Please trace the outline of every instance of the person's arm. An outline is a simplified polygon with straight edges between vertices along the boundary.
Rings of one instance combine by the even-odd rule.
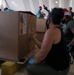
[[[72,20],[68,22],[67,25],[67,26],[74,35],[74,20]]]
[[[48,9],[44,4],[43,6],[44,8],[49,14],[50,10],[48,10]]]
[[[69,24],[69,27],[72,33],[74,34],[74,22],[73,20],[71,24]],[[74,44],[74,36],[72,40],[69,44],[73,46]]]
[[[50,50],[54,41],[53,42],[54,34],[53,36],[53,31],[51,31],[48,29],[45,34],[43,40],[41,48],[38,54],[37,55],[37,56],[34,63],[36,64],[39,63],[44,60],[45,56],[46,57]]]
[[[74,26],[71,30],[74,35]]]
[[[72,45],[73,47],[74,43],[74,37],[70,43],[70,45]]]

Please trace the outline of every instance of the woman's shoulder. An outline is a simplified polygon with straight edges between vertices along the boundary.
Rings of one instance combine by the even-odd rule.
[[[60,34],[61,36],[59,28],[51,28],[53,29],[48,29],[46,33],[46,37],[53,39],[54,41],[59,40]]]
[[[49,28],[46,32],[46,33],[51,34],[56,34],[59,30],[59,28]]]
[[[46,31],[56,32],[54,31],[59,30],[60,27],[55,27],[54,28],[50,28]]]
[[[52,28],[50,28],[45,31],[47,32],[53,32],[55,30]]]

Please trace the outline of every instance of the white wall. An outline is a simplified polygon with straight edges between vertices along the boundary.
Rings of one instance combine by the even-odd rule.
[[[33,12],[34,14],[36,14],[36,12],[38,11],[38,7],[39,7],[39,5],[42,5],[45,4],[50,9],[55,7],[62,7],[62,8],[67,8],[68,10],[69,6],[72,6],[74,11],[74,0],[6,0],[8,5],[10,9],[11,8],[12,10],[16,10],[16,11],[30,11]],[[47,14],[47,12],[44,9],[42,10],[44,12]],[[58,3],[55,2],[58,1]],[[1,1],[1,0],[0,0]],[[3,1],[3,0],[2,1]]]

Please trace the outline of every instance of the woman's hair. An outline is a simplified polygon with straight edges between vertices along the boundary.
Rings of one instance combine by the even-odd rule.
[[[61,19],[64,17],[64,10],[61,8],[53,8],[51,12],[50,12],[48,17],[50,18],[48,19],[51,19],[53,24],[60,24]]]
[[[65,17],[68,23],[71,19],[72,20],[74,19],[69,15],[65,15]]]

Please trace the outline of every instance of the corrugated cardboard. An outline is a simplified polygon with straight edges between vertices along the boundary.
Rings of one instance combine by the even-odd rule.
[[[31,39],[31,32],[34,32],[35,33],[36,28],[35,24],[36,26],[36,16],[30,12],[24,12],[20,11],[22,12],[17,11],[13,12],[15,11],[11,12],[0,12],[0,60],[7,60],[14,61],[18,61],[28,54],[30,51],[35,49],[35,44],[33,44],[33,45],[30,49],[30,42],[33,43],[34,43]],[[30,22],[34,21],[33,22],[33,23]],[[30,32],[28,31],[31,30]]]
[[[42,42],[46,29],[46,19],[37,19],[36,24],[36,29],[37,37],[40,42]]]
[[[36,32],[45,32],[46,30],[46,19],[37,19],[36,26]]]

